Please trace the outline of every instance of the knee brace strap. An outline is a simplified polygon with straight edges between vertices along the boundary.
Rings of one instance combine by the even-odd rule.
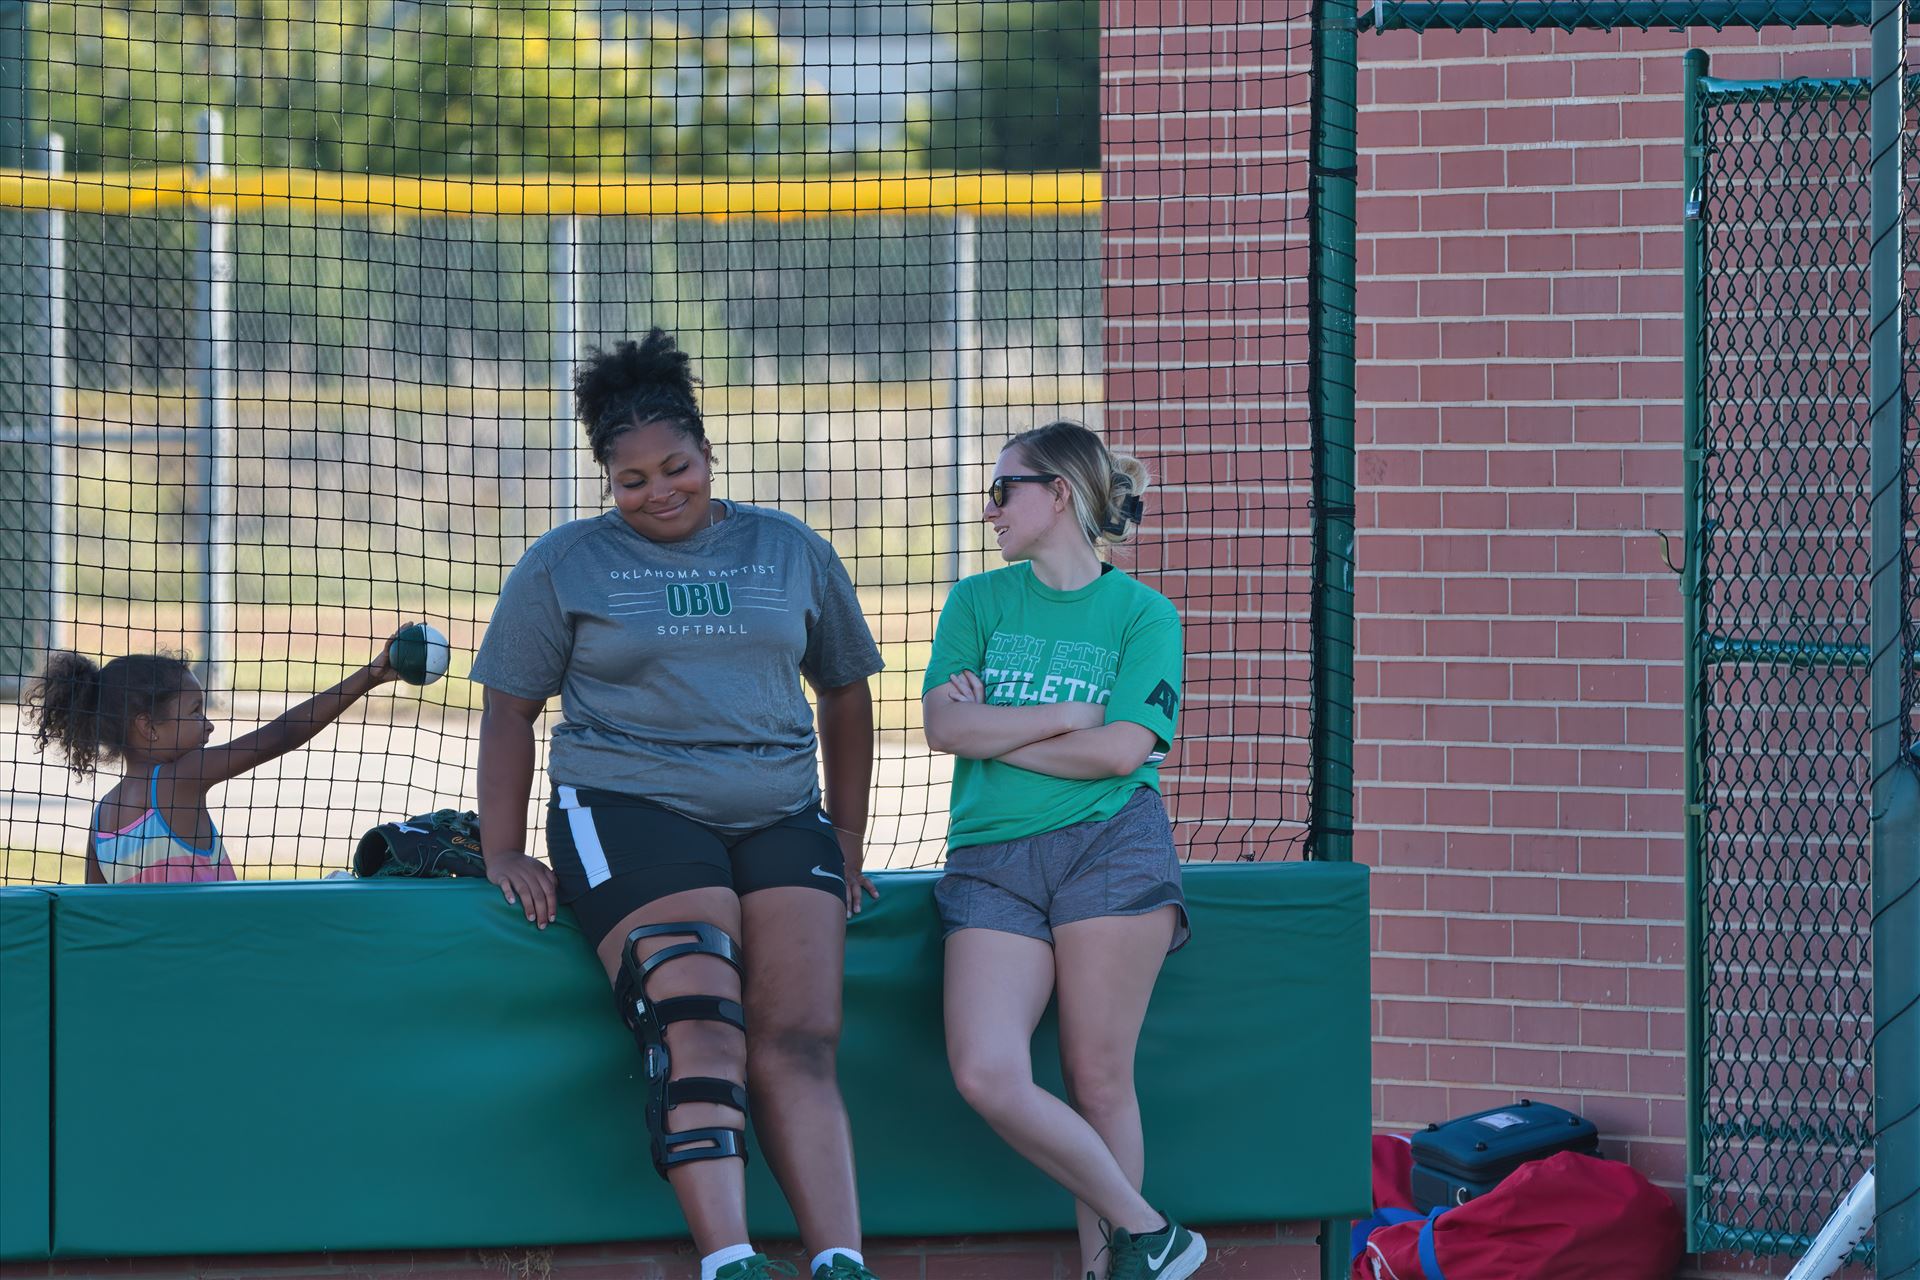
[[[688,995],[652,1001],[645,994],[646,979],[663,963],[692,955],[710,955],[723,960],[740,972],[739,951],[730,936],[704,921],[643,926],[629,933],[615,990],[620,1011],[642,1053],[648,1083],[647,1118],[654,1164],[663,1178],[671,1166],[695,1160],[738,1157],[745,1160],[744,1128],[714,1127],[668,1132],[667,1113],[685,1103],[710,1103],[739,1109],[744,1123],[748,1104],[741,1083],[712,1077],[673,1077],[665,1029],[673,1023],[698,1020],[723,1022],[744,1032],[744,1011],[739,1001],[708,995]],[[643,938],[662,936],[688,937],[691,941],[669,945],[642,961],[635,958],[634,945]]]

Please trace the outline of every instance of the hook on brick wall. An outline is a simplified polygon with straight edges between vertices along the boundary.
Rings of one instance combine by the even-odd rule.
[[[1676,565],[1672,553],[1673,541],[1676,536],[1665,531],[1656,529],[1651,531],[1661,538],[1661,553],[1663,561],[1668,569],[1676,575],[1683,575],[1684,571],[1681,566]],[[1682,540],[1683,553],[1684,555],[1684,540]]]

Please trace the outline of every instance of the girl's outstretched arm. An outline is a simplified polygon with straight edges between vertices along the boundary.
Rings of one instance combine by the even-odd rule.
[[[204,795],[206,790],[302,746],[375,687],[399,678],[388,659],[389,648],[385,646],[371,662],[329,689],[285,711],[270,722],[226,744],[212,745],[190,752],[170,764],[166,772],[176,788],[197,788]]]

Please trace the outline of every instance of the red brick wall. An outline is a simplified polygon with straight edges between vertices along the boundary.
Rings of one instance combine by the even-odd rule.
[[[634,1243],[548,1248],[453,1251],[394,1251],[341,1254],[235,1256],[0,1264],[0,1280],[57,1277],[66,1280],[110,1275],[117,1280],[428,1280],[698,1280],[699,1264],[689,1245]],[[884,1280],[1080,1280],[1077,1245],[1064,1235],[873,1241],[866,1253],[869,1266]],[[1211,1257],[1199,1280],[1310,1280],[1318,1275],[1318,1253],[1309,1234],[1268,1226],[1206,1230]],[[806,1260],[793,1245],[767,1244],[769,1254],[803,1268]]]
[[[1681,660],[1678,580],[1662,563],[1660,533],[1681,525],[1681,53],[1691,45],[1713,49],[1716,76],[1865,75],[1865,31],[1386,34],[1361,37],[1359,425],[1358,854],[1374,865],[1376,1122],[1397,1129],[1527,1095],[1559,1101],[1595,1118],[1616,1153],[1677,1192],[1684,1173],[1684,1041],[1681,810]],[[1708,1258],[1691,1275],[1749,1274],[1750,1260]]]
[[[1715,48],[1717,75],[1863,74],[1864,32],[1368,34],[1360,40],[1358,734],[1358,856],[1375,865],[1375,1116],[1381,1128],[1402,1128],[1530,1094],[1590,1113],[1621,1155],[1677,1193],[1685,1170],[1679,594],[1659,537],[1680,527],[1680,92],[1685,48]],[[1260,733],[1304,734],[1294,685],[1305,648],[1305,322],[1294,285],[1305,272],[1307,6],[1227,0],[1110,0],[1102,6],[1108,429],[1149,456],[1171,485],[1140,566],[1182,603],[1189,630],[1189,716],[1252,705]],[[1183,761],[1172,792],[1176,814],[1243,814],[1207,778],[1271,780],[1280,817],[1301,821],[1304,759],[1273,755]],[[1693,1274],[1784,1267],[1710,1257]],[[1221,516],[1220,487],[1257,498]]]

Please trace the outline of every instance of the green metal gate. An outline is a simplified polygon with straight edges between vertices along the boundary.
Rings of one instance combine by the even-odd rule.
[[[1709,78],[1705,53],[1688,54],[1686,592],[1689,927],[1689,1216],[1692,1247],[1778,1253],[1801,1249],[1873,1158],[1870,649],[1870,83],[1865,79],[1738,82]],[[1905,725],[1911,740],[1913,528],[1917,427],[1914,302],[1909,295],[1902,513],[1906,539]],[[1911,158],[1920,80],[1908,79],[1906,152]],[[1917,236],[1909,207],[1904,262],[1910,293]]]

